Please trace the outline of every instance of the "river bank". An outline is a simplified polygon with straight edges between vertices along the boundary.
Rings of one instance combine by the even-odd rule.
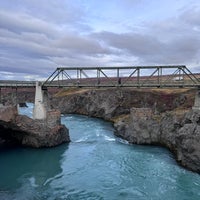
[[[196,90],[180,89],[167,90],[165,89],[141,89],[113,88],[99,89],[80,89],[74,88],[72,89],[63,89],[56,93],[52,93],[49,98],[52,109],[60,110],[61,114],[67,114],[71,113],[76,114],[80,114],[103,119],[114,123],[115,131],[115,135],[124,139],[133,144],[137,144],[158,145],[166,147],[173,152],[178,163],[191,170],[200,173],[200,150],[199,146],[200,138],[200,112],[192,110],[194,103]],[[29,94],[28,97],[33,99],[35,93]],[[24,102],[27,96],[25,92],[22,96],[24,96]]]
[[[191,110],[194,104],[195,90],[187,90],[183,89],[171,90],[144,90],[120,89],[98,89],[94,90],[88,89],[63,90],[56,94],[52,99],[52,106],[58,109],[63,113],[70,113],[83,114],[89,116],[102,118],[114,122],[115,131],[115,135],[127,140],[128,141],[133,144],[137,144],[158,145],[166,147],[173,152],[178,163],[186,168],[199,173],[200,171],[200,150],[199,146],[200,138],[200,112]]]
[[[188,171],[177,165],[172,154],[167,149],[153,146],[141,145],[130,145],[119,138],[113,135],[114,129],[111,123],[99,119],[81,115],[68,115],[62,115],[61,120],[63,124],[69,128],[71,141],[69,144],[63,144],[53,148],[42,148],[38,149],[21,147],[1,150],[0,159],[0,173],[1,177],[0,182],[0,199],[10,200],[17,199],[36,199],[40,200],[47,199],[51,200],[56,199],[69,199],[73,200],[82,199],[107,199],[111,200],[122,199],[140,199],[147,200],[151,199],[156,200],[186,199],[195,200],[200,198],[200,193],[199,189],[200,183],[200,175]],[[24,108],[21,112],[25,114],[30,113],[29,108]]]

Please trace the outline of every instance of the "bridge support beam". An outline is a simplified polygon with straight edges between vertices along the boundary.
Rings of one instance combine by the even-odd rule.
[[[200,110],[200,89],[199,87],[196,93],[194,105],[192,109],[195,110]]]
[[[33,111],[33,119],[46,119],[47,113],[47,92],[42,89],[42,86],[40,82],[36,82],[35,99],[35,103]]]

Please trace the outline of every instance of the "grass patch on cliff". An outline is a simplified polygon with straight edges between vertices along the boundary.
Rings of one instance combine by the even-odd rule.
[[[129,120],[130,116],[130,114],[124,114],[111,118],[111,120],[114,124],[115,123],[119,121],[124,121],[125,122]]]
[[[175,94],[186,93],[190,91],[192,89],[184,88],[154,88],[147,91],[152,92],[150,91],[155,92],[161,93],[162,91],[162,93],[171,94]]]
[[[61,90],[53,96],[58,97],[63,97],[68,95],[77,94],[78,94],[88,91],[89,89],[74,88],[66,88]]]
[[[109,90],[109,88],[83,88],[73,87],[69,87],[71,88],[64,88],[62,89],[53,96],[56,97],[62,97],[75,94],[80,94],[90,91],[94,90],[96,91],[100,91],[100,90],[102,91]],[[112,88],[110,88],[110,89],[114,89]]]

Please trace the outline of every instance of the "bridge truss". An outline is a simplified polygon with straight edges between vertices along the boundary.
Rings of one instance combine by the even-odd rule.
[[[200,79],[189,70],[186,66],[182,65],[173,65],[169,66],[141,66],[119,67],[61,67],[56,69],[48,78],[44,83],[43,81],[43,87],[126,87],[145,88],[149,87],[154,88],[162,88],[191,87],[200,87]]]

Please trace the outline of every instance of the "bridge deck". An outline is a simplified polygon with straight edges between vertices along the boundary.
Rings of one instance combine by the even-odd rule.
[[[28,81],[2,81],[1,79],[0,84],[0,88],[26,88],[26,87],[30,88],[34,88],[36,84],[36,82],[30,81],[32,82]]]
[[[200,87],[200,77],[198,77],[189,70],[186,66],[182,65],[171,65],[169,66],[136,66],[114,67],[63,67],[58,68],[48,77],[46,81],[41,82],[43,88],[54,87],[124,87],[147,88],[173,88],[184,87],[191,88]],[[36,82],[30,81],[0,81],[0,88],[12,87],[13,88],[35,87]]]

